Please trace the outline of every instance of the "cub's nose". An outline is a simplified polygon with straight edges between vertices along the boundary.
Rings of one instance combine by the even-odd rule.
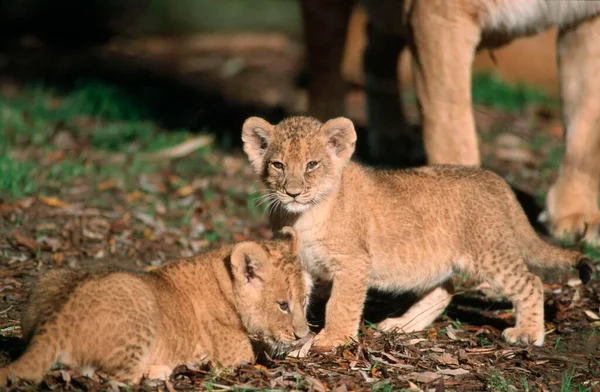
[[[310,331],[307,325],[302,325],[304,326],[294,328],[294,334],[296,338],[296,339],[300,339],[304,338],[308,335]]]
[[[286,189],[286,194],[291,197],[294,198],[301,194],[302,190],[300,189],[288,189],[290,188]]]

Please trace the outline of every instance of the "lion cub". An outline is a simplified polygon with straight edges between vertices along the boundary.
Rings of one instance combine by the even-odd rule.
[[[474,167],[443,165],[396,171],[375,170],[350,161],[357,139],[353,123],[347,118],[337,118],[324,123],[309,117],[291,117],[274,126],[261,118],[253,117],[244,121],[242,137],[245,150],[254,169],[269,190],[267,197],[273,204],[272,223],[275,228],[285,225],[293,226],[299,234],[301,263],[313,275],[333,281],[332,293],[326,308],[326,327],[315,337],[315,346],[339,346],[356,335],[368,287],[391,291],[415,291],[423,294],[423,298],[399,318],[386,319],[380,326],[383,330],[401,329],[408,332],[424,328],[440,315],[450,301],[448,280],[455,271],[465,271],[485,281],[511,300],[516,308],[516,327],[504,330],[503,335],[508,342],[531,342],[541,346],[544,341],[543,287],[540,279],[530,271],[530,267],[565,268],[578,265],[582,280],[587,283],[592,271],[589,262],[578,252],[552,246],[541,240],[533,230],[510,188],[497,174]]]
[[[120,271],[93,273],[70,270],[54,270],[43,276],[32,293],[22,318],[23,337],[28,341],[27,349],[19,359],[0,369],[0,385],[5,385],[12,377],[39,382],[55,362],[69,366],[101,370],[122,381],[138,382],[143,378],[167,378],[178,364],[200,362],[218,362],[224,366],[233,366],[255,360],[249,334],[261,334],[273,343],[290,344],[310,332],[304,315],[307,288],[300,264],[297,260],[297,236],[292,228],[284,228],[281,233],[288,238],[279,241],[245,242],[191,258],[173,261],[154,271],[136,274]]]

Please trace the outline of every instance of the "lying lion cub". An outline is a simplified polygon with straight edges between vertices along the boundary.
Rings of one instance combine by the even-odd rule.
[[[332,293],[326,308],[326,325],[315,339],[315,346],[339,346],[356,335],[368,287],[391,291],[416,291],[424,294],[422,299],[399,318],[386,319],[380,326],[383,330],[400,329],[410,331],[422,329],[440,315],[450,300],[443,287],[455,271],[465,271],[487,282],[513,302],[516,308],[516,327],[504,330],[503,335],[508,342],[531,342],[541,346],[544,341],[543,287],[540,279],[530,271],[530,267],[565,268],[578,265],[582,280],[587,283],[592,271],[589,262],[578,252],[551,246],[537,236],[508,185],[494,173],[474,167],[443,165],[400,171],[384,171],[364,167],[349,160],[355,149],[356,135],[352,122],[345,118],[336,118],[323,124],[310,117],[291,117],[274,126],[261,118],[253,117],[244,122],[242,138],[245,150],[254,169],[268,188],[276,211],[271,216],[273,226],[294,225],[300,240],[300,257],[303,264],[313,275],[332,280]]]
[[[40,382],[48,369],[57,362],[73,367],[88,367],[105,372],[122,381],[139,382],[141,378],[167,378],[177,364],[210,361],[232,366],[255,360],[249,334],[264,334],[266,338],[288,345],[309,332],[304,313],[306,290],[304,276],[297,258],[297,238],[293,228],[284,228],[281,233],[289,237],[283,241],[246,242],[191,258],[171,262],[155,271],[137,274],[115,271],[91,274],[72,270],[54,270],[42,277],[33,292],[22,319],[23,336],[29,342],[26,351],[19,359],[0,369],[0,386],[13,377]]]

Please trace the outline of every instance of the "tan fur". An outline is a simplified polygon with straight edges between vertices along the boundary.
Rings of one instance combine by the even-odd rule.
[[[566,150],[558,178],[549,191],[546,206],[550,230],[555,237],[583,238],[592,243],[600,243],[600,212],[597,205],[600,183],[600,98],[597,87],[600,82],[600,0],[366,0],[366,5],[370,19],[369,40],[364,59],[369,118],[371,152],[375,157],[384,153],[402,129],[396,68],[398,55],[404,47],[410,48],[413,59],[413,73],[416,91],[421,110],[425,148],[429,163],[477,165],[481,163],[471,101],[471,69],[476,49],[499,47],[516,38],[535,34],[554,26],[559,28],[557,47],[560,87],[563,104],[563,120],[566,131]],[[323,3],[318,0],[302,0],[306,29],[313,29],[316,33],[307,33],[308,58],[314,80],[310,90],[311,113],[322,119],[343,115],[343,90],[339,72],[345,29],[352,0]]]
[[[29,346],[20,358],[0,369],[0,385],[5,385],[9,379],[16,378],[40,382],[48,369],[56,362],[75,368],[91,368],[105,372],[121,381],[138,382],[142,377],[167,379],[175,366],[185,363],[211,362],[230,367],[253,361],[254,356],[249,335],[261,334],[268,342],[289,345],[309,333],[305,317],[306,288],[302,270],[297,260],[297,236],[291,228],[282,231],[287,238],[279,241],[245,242],[191,258],[170,262],[153,272],[136,274],[117,270],[92,273],[70,270],[54,270],[42,277],[31,295],[22,318],[22,332]]]
[[[399,319],[388,319],[381,324],[382,329],[417,330],[427,325],[441,313],[449,302],[448,292],[452,290],[447,280],[457,271],[465,271],[486,282],[513,302],[516,308],[516,326],[505,330],[503,334],[508,342],[531,342],[541,346],[544,340],[543,293],[541,280],[530,271],[531,267],[564,269],[580,264],[584,282],[589,279],[590,267],[579,252],[554,247],[541,240],[533,230],[509,186],[496,174],[476,167],[440,165],[400,171],[374,170],[349,161],[357,142],[353,123],[345,118],[336,118],[323,124],[310,117],[291,117],[274,126],[254,116],[245,122],[242,135],[245,150],[254,168],[269,191],[276,209],[271,218],[274,228],[289,224],[297,230],[300,240],[300,257],[304,266],[316,277],[333,280],[332,293],[326,309],[326,325],[316,338],[318,346],[341,345],[356,335],[368,287],[394,292],[415,291],[423,294],[423,299]]]

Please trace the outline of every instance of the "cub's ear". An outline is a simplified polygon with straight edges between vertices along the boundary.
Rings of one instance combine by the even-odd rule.
[[[299,248],[299,241],[297,233],[295,229],[294,229],[290,226],[284,226],[280,231],[280,236],[288,240],[290,248],[290,252],[295,256],[298,254]]]
[[[322,125],[321,129],[327,140],[327,149],[341,159],[350,159],[354,151],[357,138],[356,132],[353,124],[350,119],[343,117],[339,117],[331,120]]]
[[[264,249],[257,243],[249,241],[243,241],[234,246],[230,257],[233,277],[239,283],[245,284],[260,285],[264,279],[264,273],[268,267],[269,257]]]
[[[273,136],[274,128],[270,123],[263,119],[258,117],[251,117],[246,119],[243,125],[242,134],[243,148],[248,157],[250,162],[257,173],[260,173],[262,167],[264,155]]]

